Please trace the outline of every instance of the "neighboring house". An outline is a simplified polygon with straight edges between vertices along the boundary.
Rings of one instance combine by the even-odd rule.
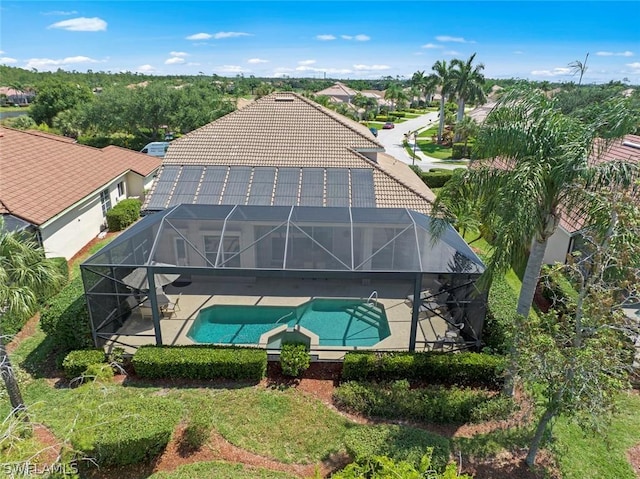
[[[575,214],[563,214],[556,232],[549,239],[544,259],[544,263],[551,264],[556,262],[565,263],[568,254],[572,253],[579,245],[581,241],[581,231],[585,225],[585,218]],[[640,135],[626,135],[623,139],[617,140],[610,145],[605,151],[600,153],[597,159],[591,161],[604,162],[618,160],[622,160],[640,163]]]
[[[344,206],[367,207],[406,207],[428,215],[434,195],[407,165],[384,153],[384,148],[366,127],[294,93],[274,93],[226,116],[173,141],[165,157],[156,183],[148,195],[143,209],[148,212],[159,211],[182,203],[223,205],[228,204],[278,206]]]
[[[156,172],[160,165],[160,159],[114,146],[110,146],[100,149],[79,144],[68,138],[34,131],[23,131],[2,127],[0,131],[0,213],[5,219],[5,226],[35,232],[49,257],[62,256],[69,259],[105,228],[105,212],[124,198],[137,196],[143,201],[145,191],[151,187]]]
[[[327,96],[333,99],[338,102],[350,103],[353,99],[359,92],[351,88],[340,82],[336,82],[335,84],[330,87],[315,93],[319,96]]]
[[[32,102],[36,95],[35,91],[31,89],[27,89],[23,91],[18,90],[8,87],[0,87],[0,95],[5,95],[8,103],[12,103],[17,105],[26,106]]]

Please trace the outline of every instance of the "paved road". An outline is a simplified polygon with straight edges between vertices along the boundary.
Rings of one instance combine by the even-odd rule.
[[[403,146],[403,142],[405,134],[418,130],[422,130],[436,124],[438,120],[438,112],[431,112],[395,125],[395,129],[385,130],[379,130],[377,139],[385,148],[386,153],[407,164],[417,164],[421,169],[425,171],[431,168],[443,168],[452,169],[465,165],[460,165],[445,163],[438,159],[430,157],[421,152],[419,148],[415,149],[416,153],[420,158],[420,160],[413,160],[406,151]],[[411,147],[413,144],[413,136],[411,136],[409,142]]]

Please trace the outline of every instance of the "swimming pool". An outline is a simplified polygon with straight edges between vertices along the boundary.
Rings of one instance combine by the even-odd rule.
[[[300,326],[319,336],[319,346],[372,346],[390,335],[389,325],[383,305],[375,305],[359,299],[316,298],[297,307],[230,305],[216,305],[201,310],[187,334],[189,338],[198,343],[245,344],[258,344],[261,336],[269,331],[285,324],[289,327]]]

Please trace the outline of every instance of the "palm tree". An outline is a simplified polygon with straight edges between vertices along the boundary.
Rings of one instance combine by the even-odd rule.
[[[442,138],[445,122],[445,105],[447,97],[451,92],[451,66],[447,64],[446,60],[440,60],[435,62],[432,68],[437,87],[438,85],[441,90],[441,94],[439,116],[438,139],[438,143],[442,143]]]
[[[6,231],[4,227],[4,222],[0,217],[0,325],[3,315],[8,314],[27,315],[35,311],[39,298],[58,287],[63,279],[54,263],[45,257],[43,249],[32,239],[28,238],[22,233]],[[13,410],[16,415],[24,413],[24,404],[11,362],[5,348],[4,342],[0,340],[0,370]]]
[[[568,65],[571,70],[572,75],[575,75],[579,73],[579,81],[578,85],[580,86],[584,74],[588,68],[587,63],[589,53],[587,53],[584,62],[577,60],[568,64]]]
[[[411,81],[411,85],[419,89],[424,97],[425,99],[425,104],[429,103],[430,98],[429,98],[435,89],[438,83],[438,77],[432,74],[426,76],[424,71],[418,71],[413,74]]]
[[[467,149],[468,142],[469,138],[476,135],[479,130],[479,126],[477,122],[470,116],[466,116],[460,121],[456,123],[455,128],[455,133],[458,138],[464,142],[465,150]]]
[[[588,159],[597,154],[604,140],[596,141],[596,136],[605,132],[607,138],[621,137],[633,124],[633,113],[620,101],[610,105],[602,114],[598,125],[588,125],[561,113],[541,90],[517,90],[505,96],[487,118],[476,140],[476,157],[487,160],[478,162],[462,176],[452,178],[444,188],[463,192],[471,202],[483,197],[480,213],[481,219],[498,217],[498,222],[491,221],[494,229],[493,253],[487,267],[487,278],[506,270],[515,264],[526,264],[515,318],[528,318],[540,273],[548,239],[554,234],[565,211],[572,211],[586,218],[591,217],[594,207],[589,192],[606,185],[609,189],[616,184],[627,187],[638,172],[638,167],[625,162],[610,162],[588,163]],[[505,392],[512,395],[517,337],[513,337],[512,360]],[[435,208],[444,206],[438,197]],[[530,246],[529,257],[524,254]]]
[[[458,105],[458,109],[456,121],[460,122],[464,116],[465,102],[480,103],[486,102],[486,96],[482,88],[484,81],[484,75],[480,72],[484,69],[484,65],[480,63],[475,66],[472,65],[477,53],[473,53],[466,62],[456,59],[452,60],[451,65],[451,78],[453,86],[452,91],[457,97]]]
[[[401,85],[398,83],[393,83],[388,86],[385,92],[385,99],[392,101],[393,105],[393,109],[395,110],[399,102],[406,101],[408,98],[406,94],[403,90]]]

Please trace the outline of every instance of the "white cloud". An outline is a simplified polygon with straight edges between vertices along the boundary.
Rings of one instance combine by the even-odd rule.
[[[348,74],[353,72],[349,69],[325,68],[313,67],[306,65],[301,65],[297,67],[296,66],[295,71],[302,72],[314,72],[318,73],[337,74]]]
[[[444,35],[440,35],[435,37],[437,41],[442,42],[466,43],[472,43],[474,42],[466,40],[462,37],[456,37]]]
[[[347,40],[352,40],[353,38],[353,36],[347,35],[341,35],[341,38]]]
[[[538,76],[549,77],[567,75],[571,73],[571,69],[566,67],[557,67],[552,70],[537,70],[531,71],[531,75]]]
[[[345,40],[365,41],[369,41],[370,37],[366,35],[362,34],[359,34],[354,36],[350,35],[341,35],[341,38]],[[334,37],[332,38],[325,38],[328,40],[332,40],[336,38],[331,35],[328,35],[328,37]]]
[[[269,61],[264,59],[258,58],[252,58],[246,61],[249,64],[257,64],[268,63]]]
[[[77,64],[86,63],[99,63],[99,61],[85,56],[75,56],[73,57],[68,57],[61,59],[37,58],[29,59],[25,67],[26,69],[30,69],[34,68],[39,69],[47,69],[47,67],[57,67],[65,65]]]
[[[146,64],[138,67],[137,70],[139,72],[146,73],[150,73],[155,71],[155,69],[152,65],[148,64]]]
[[[172,57],[168,59],[164,62],[164,63],[168,65],[175,64],[181,64],[185,63],[185,62],[184,58],[178,57]]]
[[[173,51],[169,54],[173,57],[184,57],[189,56],[189,54],[185,52],[179,52]]]
[[[444,51],[443,54],[448,55],[454,56],[459,55],[460,55],[460,52],[453,50],[447,50],[449,51]]]
[[[185,64],[188,66],[199,66],[202,64],[198,62],[189,62]]]
[[[0,64],[8,64],[17,63],[17,59],[16,59],[9,57],[0,57]]]
[[[251,70],[245,69],[241,66],[237,65],[225,65],[218,67],[214,68],[215,71],[223,73],[243,73],[248,72]]]
[[[391,68],[389,65],[377,64],[371,65],[359,64],[355,64],[357,65],[353,65],[354,70],[361,71],[378,71],[387,70]]]
[[[421,48],[426,49],[436,49],[443,48],[443,46],[434,44],[432,43],[423,44]]]
[[[370,39],[371,38],[367,35],[363,34],[359,34],[354,37],[354,39],[357,41],[369,41]]]
[[[603,51],[599,51],[595,53],[598,56],[615,56],[630,57],[634,56],[634,53],[630,51],[618,52]]]
[[[334,40],[337,38],[333,35],[329,34],[323,34],[315,36],[317,37],[315,38],[322,41],[329,41]]]
[[[57,28],[69,31],[106,31],[107,27],[107,23],[103,20],[97,17],[90,18],[82,17],[71,19],[58,22],[51,25],[47,28]]]
[[[74,10],[75,11],[56,11],[42,12],[42,15],[49,16],[66,16],[78,14],[78,12]]]
[[[625,65],[629,67],[633,70],[633,73],[640,73],[640,62],[635,62],[631,63]]]
[[[315,60],[309,59],[311,60],[303,60],[298,62],[298,65],[311,65],[316,63],[316,60]]]
[[[213,39],[217,39],[230,38],[248,36],[252,36],[252,34],[244,32],[218,32],[213,35]]]
[[[206,33],[198,33],[186,37],[187,40],[206,40],[210,39],[214,36],[213,35]]]

